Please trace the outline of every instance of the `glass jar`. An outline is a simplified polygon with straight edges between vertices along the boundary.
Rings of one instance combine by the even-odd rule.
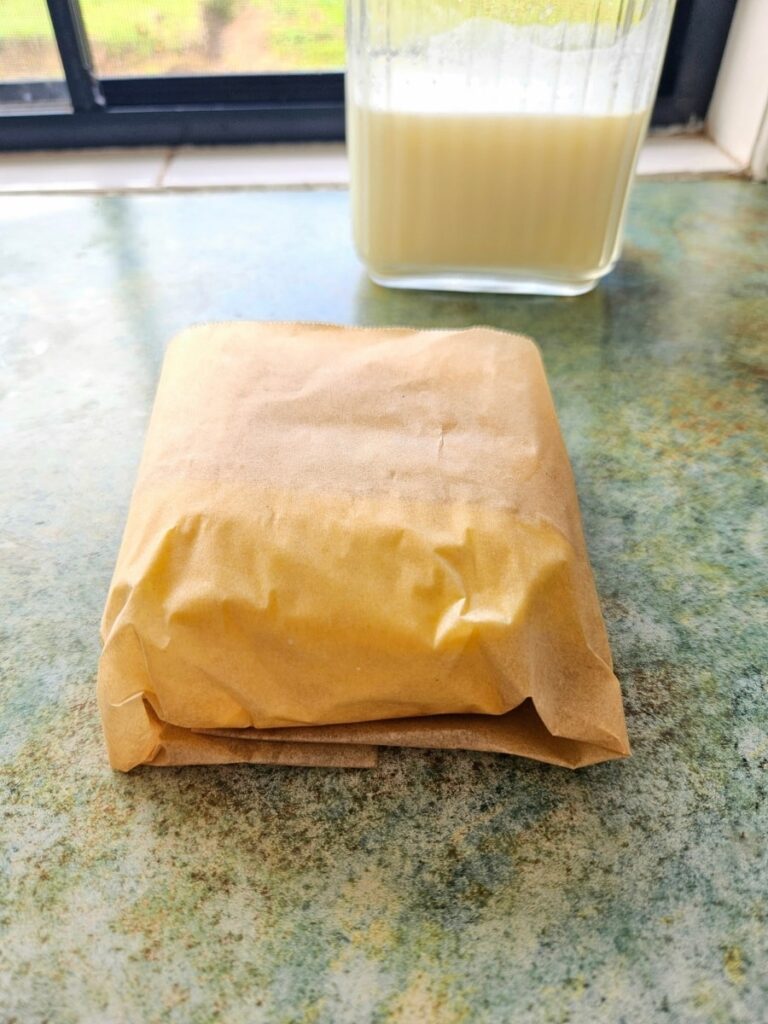
[[[590,290],[614,265],[619,254],[628,193],[657,85],[675,0],[348,0],[347,135],[351,169],[351,194],[355,245],[372,278],[380,284],[401,287],[575,295]]]

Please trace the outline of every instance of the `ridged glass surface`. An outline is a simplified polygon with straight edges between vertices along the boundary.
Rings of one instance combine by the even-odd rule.
[[[515,3],[484,0],[437,0],[416,4],[402,0],[350,0],[348,7],[348,134],[352,171],[354,233],[358,251],[376,281],[404,286],[574,294],[589,289],[615,262],[620,246],[623,215],[637,155],[653,101],[674,0],[587,0]]]

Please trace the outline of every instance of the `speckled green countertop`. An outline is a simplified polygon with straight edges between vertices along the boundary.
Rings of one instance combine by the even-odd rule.
[[[625,260],[594,293],[577,299],[522,299],[386,292],[367,282],[350,248],[345,192],[305,192],[0,199],[0,759],[1,769],[0,1022],[31,1024],[170,1022],[181,1024],[366,1024],[370,1022],[639,1024],[768,1021],[768,729],[766,587],[765,387],[768,368],[768,189],[743,182],[640,183],[633,198]],[[592,558],[626,698],[634,758],[574,772],[492,755],[392,749],[374,771],[225,767],[112,773],[106,765],[94,697],[99,622],[166,339],[191,322],[233,318],[322,320],[364,324],[491,325],[530,333],[540,342],[575,468]]]

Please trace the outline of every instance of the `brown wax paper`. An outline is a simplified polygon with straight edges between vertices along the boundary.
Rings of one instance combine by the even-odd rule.
[[[628,754],[623,708],[585,547],[573,479],[538,351],[529,339],[484,328],[464,330],[354,329],[324,325],[233,323],[196,327],[175,338],[167,353],[103,621],[98,691],[110,761],[114,767],[244,762],[362,767],[374,764],[379,745],[490,750],[576,767]]]

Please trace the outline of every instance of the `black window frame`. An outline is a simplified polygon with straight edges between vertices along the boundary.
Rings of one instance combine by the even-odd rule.
[[[214,144],[343,140],[344,136],[344,72],[285,73],[101,78],[95,73],[79,0],[46,0],[64,70],[65,82],[0,82],[0,151],[111,146]],[[651,123],[656,126],[685,124],[702,120],[712,94],[736,0],[678,0]],[[57,104],[71,104],[71,110],[50,109]]]

